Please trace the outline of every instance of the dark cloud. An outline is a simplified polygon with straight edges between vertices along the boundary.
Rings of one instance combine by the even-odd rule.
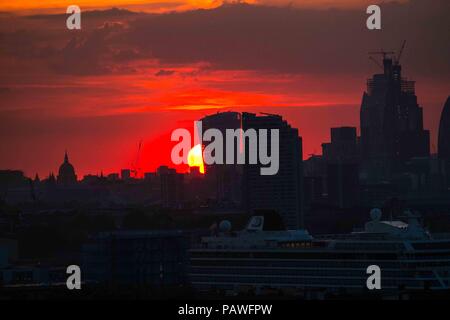
[[[0,95],[2,95],[7,94],[11,92],[11,89],[7,87],[0,87]]]
[[[82,17],[90,19],[93,18],[99,18],[110,19],[115,17],[118,18],[123,18],[127,16],[135,16],[141,14],[141,13],[136,12],[124,9],[116,8],[112,8],[110,9],[100,10],[96,10],[82,11]],[[68,15],[65,12],[60,14],[37,14],[26,16],[26,18],[31,19],[42,19],[46,20],[53,19],[66,19]]]
[[[18,67],[22,63],[27,66],[31,60],[38,68],[46,67],[51,71],[61,74],[67,74],[84,75],[108,73],[119,68],[119,63],[139,58],[137,49],[120,47],[112,37],[126,29],[128,19],[145,14],[136,13],[128,10],[114,8],[107,10],[82,11],[82,30],[67,30],[66,25],[67,14],[50,14],[11,18],[0,23],[0,55],[15,59]],[[17,28],[9,28],[10,24],[16,24]]]
[[[397,50],[404,40],[408,40],[402,60],[414,76],[426,76],[450,79],[450,43],[449,39],[450,21],[448,17],[450,6],[449,0],[413,0],[406,3],[382,3],[382,31],[368,31],[366,25],[367,14],[362,9],[335,9],[319,10],[290,7],[272,7],[241,4],[225,5],[215,9],[161,14],[134,14],[128,10],[115,9],[82,13],[83,30],[75,33],[62,29],[57,36],[54,31],[45,33],[34,30],[22,30],[11,33],[0,33],[0,48],[3,52],[18,57],[43,59],[57,73],[89,74],[107,73],[132,60],[150,58],[157,58],[164,64],[186,64],[205,62],[212,68],[223,69],[241,69],[287,73],[332,74],[347,74],[351,73],[366,74],[375,68],[368,59],[368,51],[383,49]],[[57,41],[48,40],[52,35]]]
[[[123,61],[135,58],[136,54],[135,50],[127,49],[114,48],[114,44],[111,37],[122,31],[126,28],[126,24],[119,22],[105,22],[96,29],[88,33],[80,33],[72,37],[68,43],[63,48],[57,52],[49,62],[53,70],[65,74],[76,74],[83,75],[109,73],[113,67],[112,59]]]
[[[363,10],[318,10],[244,5],[228,5],[212,10],[200,10],[189,12],[140,18],[130,23],[130,27],[121,40],[139,48],[164,62],[175,63],[209,62],[218,68],[268,70],[298,73],[348,73],[365,71],[368,65],[367,52],[376,49],[397,49],[405,38],[408,42],[403,58],[418,73],[435,76],[450,76],[450,66],[447,59],[450,54],[450,43],[448,38],[450,2],[443,0],[414,0],[405,4],[390,3],[382,5],[382,31],[370,31],[365,27],[367,15]]]
[[[76,74],[83,75],[105,73],[109,72],[108,66],[103,63],[102,58],[109,51],[105,44],[104,39],[100,34],[95,33],[86,38],[82,37],[74,37],[67,43],[65,47],[60,50],[49,62],[52,69],[58,73],[67,74]]]
[[[154,76],[169,76],[175,74],[175,71],[171,70],[160,70],[154,74],[156,75]]]

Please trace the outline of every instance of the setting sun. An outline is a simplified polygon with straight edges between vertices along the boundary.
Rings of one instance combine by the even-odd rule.
[[[189,167],[198,167],[200,172],[200,173],[204,174],[205,172],[202,154],[202,148],[200,144],[198,144],[195,146],[189,151],[188,156],[188,163]]]

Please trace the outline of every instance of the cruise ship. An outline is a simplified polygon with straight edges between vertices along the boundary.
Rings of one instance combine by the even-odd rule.
[[[190,280],[193,286],[201,292],[218,292],[233,295],[243,292],[262,294],[269,292],[290,292],[294,294],[349,294],[368,293],[367,281],[369,277],[368,266],[375,265],[380,268],[381,288],[378,292],[387,295],[402,292],[430,292],[436,290],[448,290],[450,283],[450,239],[435,239],[422,227],[417,216],[409,212],[405,212],[405,221],[382,221],[380,209],[372,209],[371,220],[367,222],[362,230],[346,234],[313,237],[305,230],[274,230],[268,227],[265,216],[253,216],[244,230],[232,232],[229,221],[222,221],[219,226],[219,232],[215,235],[202,238],[200,246],[190,250]]]

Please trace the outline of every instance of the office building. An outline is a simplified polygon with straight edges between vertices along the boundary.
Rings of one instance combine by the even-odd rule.
[[[251,129],[268,129],[268,150],[271,151],[270,136],[270,129],[279,129],[279,169],[277,173],[273,175],[261,175],[261,164],[252,164],[246,163],[244,167],[243,190],[245,207],[248,212],[252,212],[257,209],[267,209],[277,211],[281,216],[286,227],[290,229],[296,229],[303,226],[303,172],[302,149],[302,138],[300,137],[297,129],[293,128],[279,115],[266,114],[258,115],[250,113],[242,113],[242,124],[244,131]],[[245,151],[248,156],[249,147],[248,143],[245,143]]]

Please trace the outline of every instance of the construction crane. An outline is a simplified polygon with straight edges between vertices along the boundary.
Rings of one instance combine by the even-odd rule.
[[[374,54],[381,55],[383,56],[383,60],[385,60],[387,55],[393,55],[396,53],[393,51],[385,51],[382,49],[379,51],[368,52],[370,53],[368,54]],[[394,60],[395,64],[399,64],[400,60],[406,44],[406,40],[404,40],[400,49],[396,57],[394,55]],[[383,68],[383,66],[371,56],[369,56],[369,59],[373,61],[375,63],[381,68]]]
[[[386,59],[387,54],[388,55],[392,55],[396,53],[392,51],[385,51],[382,49],[379,51],[373,51],[368,53],[371,54],[382,55],[383,57],[383,64]],[[382,69],[384,69],[383,65],[377,61],[376,59],[371,56],[369,56],[369,59],[373,61],[376,65]]]
[[[134,163],[131,165],[131,169],[130,171],[132,175],[134,178],[138,178],[138,176],[140,172],[141,169],[138,166],[139,158],[142,146],[143,139],[142,141],[142,138],[139,142],[138,148],[135,159]]]
[[[400,60],[401,57],[406,44],[406,40],[404,40],[402,44],[401,48],[396,58],[396,64],[399,64]]]
[[[379,51],[368,52],[370,53],[368,54],[376,54],[383,55],[383,60],[386,59],[387,54],[388,55],[395,54],[395,52],[391,51],[385,51],[382,49]]]
[[[383,69],[383,67],[376,59],[371,56],[369,56],[369,59],[375,63],[376,65],[382,69]]]

